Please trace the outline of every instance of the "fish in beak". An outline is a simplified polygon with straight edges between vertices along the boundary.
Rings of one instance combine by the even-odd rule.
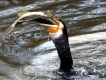
[[[52,35],[52,34],[61,33],[61,30],[63,27],[62,23],[58,20],[60,19],[54,16],[53,17],[53,13],[52,15],[50,11],[47,11],[47,13],[39,12],[31,12],[20,10],[22,11],[18,11],[18,14],[19,18],[6,30],[3,34],[3,36],[6,36],[13,31],[15,27],[21,23],[25,22],[34,21],[38,22],[38,23],[46,28],[48,32]],[[57,35],[56,37],[58,37]]]

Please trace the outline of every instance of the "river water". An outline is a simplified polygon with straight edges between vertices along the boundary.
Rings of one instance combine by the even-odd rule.
[[[67,26],[67,30],[69,35],[70,47],[74,61],[74,65],[75,69],[79,69],[81,71],[80,75],[76,76],[71,76],[70,79],[65,78],[61,76],[54,74],[53,71],[57,70],[59,66],[59,59],[56,50],[53,43],[52,43],[51,39],[45,29],[38,24],[34,22],[24,23],[15,28],[15,30],[9,35],[8,35],[4,41],[0,42],[0,80],[65,80],[63,79],[70,80],[106,80],[106,31],[105,33],[106,27],[106,0],[51,0],[53,1],[47,0],[0,0],[0,35],[18,18],[17,13],[18,10],[40,11],[44,12],[50,9],[52,13],[59,17],[64,21]]]

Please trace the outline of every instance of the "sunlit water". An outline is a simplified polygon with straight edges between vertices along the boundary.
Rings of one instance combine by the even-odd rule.
[[[59,17],[64,21],[67,26],[67,30],[69,35],[70,47],[74,61],[74,65],[75,69],[81,71],[81,73],[77,76],[71,76],[70,78],[73,80],[106,80],[106,32],[105,34],[106,26],[106,1],[104,0],[51,0],[53,1],[47,0],[44,1],[40,0],[1,0],[0,3],[0,36],[4,30],[5,30],[18,18],[17,13],[18,10],[40,11],[42,11],[51,10],[55,15]],[[0,80],[64,80],[64,77],[54,74],[53,71],[56,71],[59,67],[59,60],[58,55],[56,51],[56,49],[49,36],[45,29],[39,25],[34,22],[30,22],[28,23],[24,23],[16,27],[13,33],[12,33],[3,41],[1,41],[0,46]]]

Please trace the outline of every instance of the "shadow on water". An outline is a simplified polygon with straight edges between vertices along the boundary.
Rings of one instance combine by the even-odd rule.
[[[17,13],[18,10],[42,11],[50,10],[56,15],[63,19],[63,20],[67,26],[67,30],[69,35],[70,47],[74,61],[74,64],[75,70],[79,72],[75,75],[70,76],[59,72],[57,70],[59,67],[59,59],[57,54],[56,49],[49,36],[45,29],[34,22],[27,23],[27,22],[22,24],[15,28],[15,30],[9,35],[8,35],[4,41],[0,43],[0,79],[3,80],[105,80],[106,78],[106,32],[105,34],[106,26],[106,1],[104,0],[55,0],[49,1],[51,0],[46,0],[42,2],[42,0],[12,0],[1,0],[0,3],[0,35],[18,18]],[[88,36],[86,34],[90,34],[90,37]],[[96,34],[93,33],[98,33]]]

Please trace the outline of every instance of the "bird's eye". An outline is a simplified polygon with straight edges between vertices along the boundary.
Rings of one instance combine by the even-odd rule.
[[[58,16],[57,19],[58,21],[62,21],[61,20]]]

